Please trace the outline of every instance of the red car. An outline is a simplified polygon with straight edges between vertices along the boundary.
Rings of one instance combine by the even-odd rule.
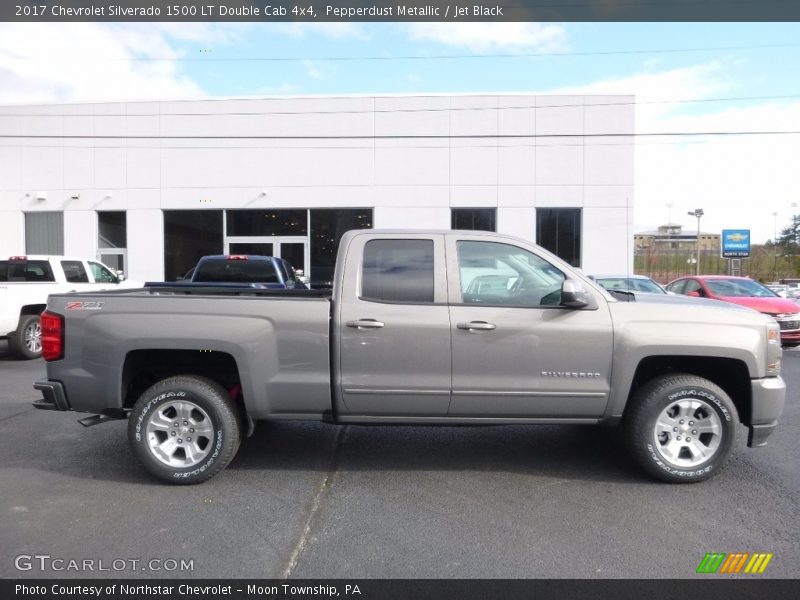
[[[676,294],[714,299],[733,303],[751,308],[774,318],[780,325],[782,346],[793,347],[800,345],[800,306],[792,300],[782,298],[765,286],[749,278],[729,276],[700,276],[679,278],[666,285],[665,289]]]

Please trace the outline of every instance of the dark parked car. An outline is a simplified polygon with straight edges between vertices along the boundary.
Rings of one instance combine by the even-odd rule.
[[[195,284],[229,284],[233,286],[241,286],[256,287],[268,289],[307,289],[306,285],[299,279],[290,263],[283,259],[274,257],[257,255],[212,255],[202,257],[196,266],[186,273],[179,281]]]
[[[745,306],[770,316],[778,322],[781,330],[781,341],[784,347],[794,347],[800,345],[800,307],[794,301],[781,297],[765,286],[747,277],[723,276],[700,276],[698,277],[685,277],[677,279],[667,285],[666,289],[673,293],[719,300]]]

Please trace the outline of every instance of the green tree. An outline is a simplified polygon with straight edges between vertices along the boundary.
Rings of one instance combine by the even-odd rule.
[[[777,240],[777,244],[782,248],[784,254],[790,256],[794,256],[800,253],[800,215],[794,215],[791,220],[791,224],[782,230],[780,235]]]

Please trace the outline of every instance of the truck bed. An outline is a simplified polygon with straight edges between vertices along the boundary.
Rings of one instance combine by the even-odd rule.
[[[248,414],[255,418],[321,418],[331,413],[330,334],[330,290],[272,290],[208,286],[204,287],[163,287],[76,294],[56,294],[49,297],[49,311],[65,316],[65,359],[48,364],[50,378],[70,381],[69,400],[73,409],[86,412],[101,412],[125,407],[130,397],[132,383],[125,374],[132,364],[147,364],[155,372],[162,366],[195,362],[198,355],[210,365],[228,361],[237,369]]]

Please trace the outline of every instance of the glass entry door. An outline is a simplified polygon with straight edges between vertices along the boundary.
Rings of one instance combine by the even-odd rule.
[[[281,258],[289,262],[298,274],[307,274],[309,270],[309,262],[308,241],[306,237],[295,236],[289,237],[263,237],[238,236],[234,237],[227,237],[225,243],[225,254],[244,254],[270,256]]]

